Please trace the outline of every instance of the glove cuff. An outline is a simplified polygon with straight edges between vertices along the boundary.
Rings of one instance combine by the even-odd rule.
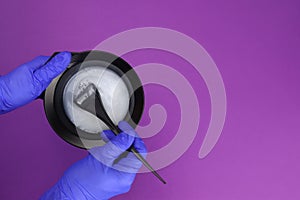
[[[58,185],[60,184],[57,184],[53,186],[53,187],[43,194],[43,196],[39,199],[42,200],[71,200],[62,190],[60,186]]]
[[[77,199],[86,200],[95,200],[97,199],[92,196],[87,192],[85,193],[81,190],[77,188],[80,186],[75,187],[71,187],[68,182],[68,180],[63,177],[54,185],[54,186],[45,193],[44,194],[39,200],[79,200]],[[96,200],[107,200],[108,199],[104,199],[101,198]]]

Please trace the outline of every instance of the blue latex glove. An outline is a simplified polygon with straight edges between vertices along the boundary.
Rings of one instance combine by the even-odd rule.
[[[130,152],[126,157],[122,157],[116,164],[115,161],[123,153],[133,144],[136,149],[144,156],[146,156],[146,148],[141,138],[138,137],[135,131],[131,128],[129,124],[125,122],[120,122],[119,127],[123,132],[116,136],[110,131],[104,131],[103,134],[109,139],[105,145],[101,147],[96,147],[89,150],[90,152],[88,156],[74,164],[65,172],[63,176],[54,187],[53,187],[41,197],[41,200],[58,200],[62,199],[73,200],[105,200],[117,195],[128,192],[134,180],[136,174],[142,165],[142,163]]]
[[[51,61],[44,65],[49,58],[48,56],[40,56],[36,58],[31,61],[20,66],[8,74],[0,77],[0,114],[6,113],[30,102],[35,99],[43,92],[53,79],[66,69],[70,62],[71,56],[70,52],[62,52],[55,56]]]

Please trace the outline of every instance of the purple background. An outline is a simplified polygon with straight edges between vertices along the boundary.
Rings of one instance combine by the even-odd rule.
[[[172,165],[160,170],[160,174],[168,181],[168,185],[162,185],[150,174],[138,174],[130,192],[113,199],[203,199],[207,200],[220,199],[263,199],[300,199],[300,136],[299,132],[300,106],[299,84],[300,70],[300,5],[299,1],[288,0],[272,1],[268,0],[240,1],[236,0],[222,1],[183,1],[179,3],[175,1],[151,1],[147,2],[137,1],[53,1],[0,1],[0,43],[1,63],[0,74],[5,74],[21,64],[40,54],[50,55],[54,51],[63,50],[80,51],[94,48],[99,43],[111,35],[132,28],[148,26],[156,26],[170,28],[187,34],[203,45],[216,62],[224,80],[228,101],[228,109],[226,122],[221,138],[209,156],[202,160],[198,159],[198,153],[210,119],[210,104],[208,92],[202,78],[198,77],[190,65],[174,55],[154,50],[141,50],[124,56],[133,66],[144,63],[153,62],[167,64],[177,69],[182,66],[181,71],[193,85],[198,96],[201,108],[201,119],[200,128],[196,138],[186,153]],[[44,116],[42,101],[36,101],[13,112],[0,116],[0,126],[2,142],[0,149],[1,164],[0,171],[0,199],[36,199],[56,182],[62,174],[72,163],[86,155],[85,151],[72,147],[55,135]],[[172,93],[160,86],[146,86],[146,110],[141,123],[148,124],[147,109],[154,103],[162,103],[170,114],[164,129],[154,137],[145,140],[149,150],[154,150],[163,146],[175,135],[180,115],[171,106],[178,107],[178,103]]]

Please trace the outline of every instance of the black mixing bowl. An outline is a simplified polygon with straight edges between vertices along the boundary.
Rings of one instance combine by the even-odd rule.
[[[47,118],[51,126],[57,134],[59,136],[67,142],[78,147],[88,149],[97,146],[101,146],[105,144],[99,133],[105,128],[99,128],[97,135],[95,132],[90,132],[83,128],[77,126],[70,118],[66,111],[66,104],[64,100],[66,94],[65,90],[70,81],[76,78],[79,73],[81,76],[85,76],[85,71],[92,70],[97,72],[97,68],[117,75],[121,81],[125,84],[129,99],[126,103],[129,107],[124,109],[127,111],[122,120],[127,121],[131,126],[135,127],[138,123],[142,115],[144,106],[144,94],[142,85],[140,80],[136,73],[130,65],[120,57],[107,52],[92,50],[94,51],[88,51],[76,53],[72,53],[72,57],[71,62],[67,69],[58,77],[54,79],[44,93],[44,107]],[[103,75],[99,73],[99,81]],[[93,77],[98,76],[97,74],[93,73]],[[89,79],[88,74],[85,80]]]

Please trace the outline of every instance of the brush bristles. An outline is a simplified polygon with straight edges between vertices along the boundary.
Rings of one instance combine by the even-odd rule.
[[[96,92],[96,86],[93,84],[89,84],[87,87],[82,90],[83,91],[79,93],[75,99],[75,102],[80,105],[82,105],[82,103],[92,95],[94,95]]]

